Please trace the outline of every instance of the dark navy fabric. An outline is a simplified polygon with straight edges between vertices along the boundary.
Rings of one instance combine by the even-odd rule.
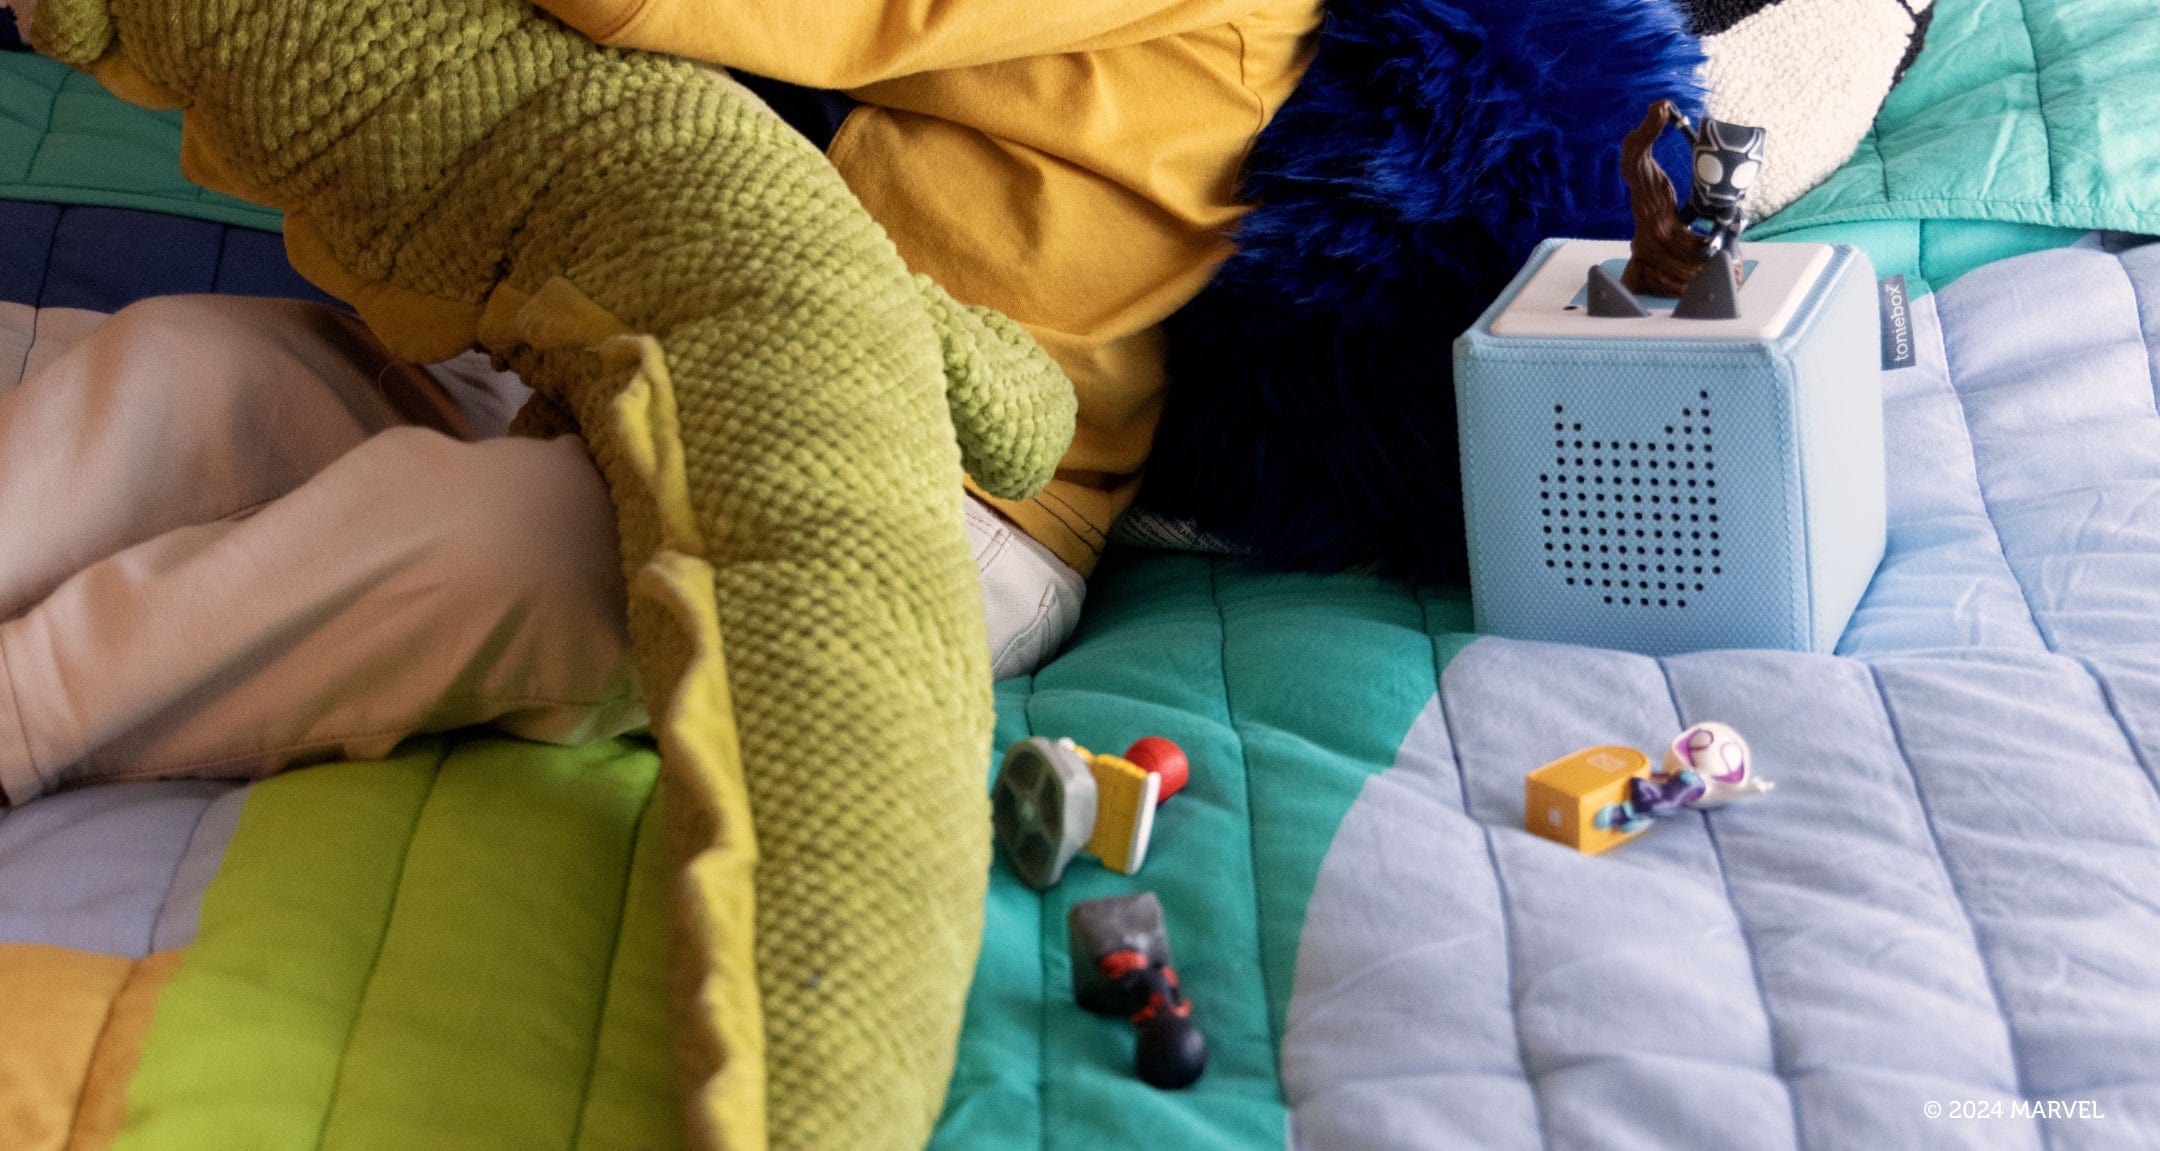
[[[822,152],[829,148],[842,123],[859,103],[840,91],[815,89],[737,71],[733,75],[763,100],[785,121],[808,139]]]
[[[63,212],[55,233],[39,306],[111,311],[144,296],[213,291],[217,255],[222,241],[222,227],[209,222],[121,209],[86,207]]]
[[[52,204],[9,201],[0,201],[0,301],[35,305],[41,294],[48,258],[62,208]]]
[[[336,303],[334,299],[313,286],[291,267],[286,257],[282,236],[243,227],[225,226],[213,290],[220,293],[294,298]]]
[[[0,300],[40,307],[66,307],[111,312],[148,296],[187,293],[224,293],[334,301],[301,278],[286,261],[280,236],[245,228],[130,209],[0,201]]]
[[[13,11],[0,7],[0,50],[24,50],[28,49],[19,35]]]

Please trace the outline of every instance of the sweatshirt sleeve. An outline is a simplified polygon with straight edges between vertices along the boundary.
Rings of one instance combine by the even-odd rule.
[[[601,43],[669,53],[810,87],[847,89],[926,71],[985,64],[1033,56],[1111,48],[1224,24],[1259,9],[1260,0],[798,0],[536,0],[542,8]]]

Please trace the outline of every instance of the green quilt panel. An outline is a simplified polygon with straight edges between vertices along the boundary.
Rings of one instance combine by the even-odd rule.
[[[132,106],[110,95],[95,79],[51,60],[23,52],[0,52],[0,198],[141,209],[275,231],[281,229],[281,213],[200,188],[181,175],[178,163],[181,115],[176,111],[156,112]]]
[[[424,741],[386,761],[324,766],[287,774],[253,787],[219,874],[204,896],[198,937],[161,998],[130,1093],[121,1148],[166,1151],[252,1147],[666,1148],[681,1145],[664,1011],[667,887],[659,817],[650,809],[658,761],[650,746],[624,740],[560,749],[498,739]]]

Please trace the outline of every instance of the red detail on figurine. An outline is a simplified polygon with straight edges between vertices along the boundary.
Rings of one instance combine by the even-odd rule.
[[[1158,802],[1166,801],[1184,787],[1189,779],[1190,769],[1187,756],[1177,744],[1163,737],[1147,736],[1135,741],[1125,752],[1123,758],[1147,772],[1161,776]]]
[[[1114,981],[1132,973],[1146,969],[1150,965],[1146,955],[1139,951],[1130,949],[1121,949],[1103,956],[1098,965],[1100,971],[1106,979]]]

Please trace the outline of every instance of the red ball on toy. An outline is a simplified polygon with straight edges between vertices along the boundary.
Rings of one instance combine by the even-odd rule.
[[[1122,757],[1147,772],[1160,775],[1159,801],[1166,801],[1184,787],[1189,778],[1190,768],[1186,755],[1177,744],[1165,738],[1149,736],[1135,741],[1126,751]]]

